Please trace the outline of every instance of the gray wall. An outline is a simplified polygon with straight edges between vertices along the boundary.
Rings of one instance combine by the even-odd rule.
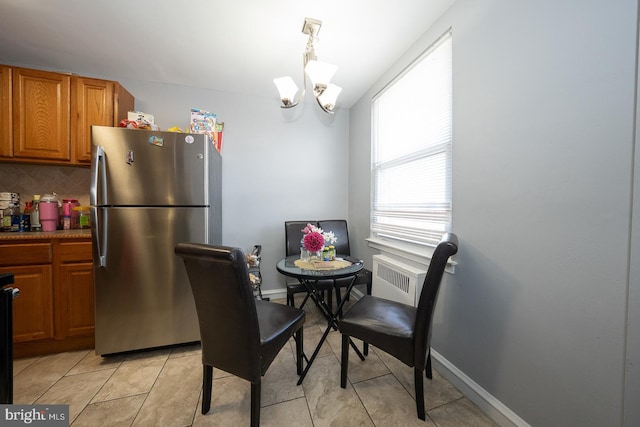
[[[273,98],[267,98],[121,79],[120,83],[136,97],[136,109],[154,115],[155,122],[164,130],[176,125],[184,129],[189,125],[191,107],[214,111],[225,124],[222,153],[223,159],[223,192],[222,196],[223,244],[250,250],[255,243],[263,246],[262,258],[263,292],[265,296],[284,297],[284,277],[275,271],[275,264],[284,254],[284,220],[294,220],[347,218],[348,181],[348,110],[337,109],[333,116],[319,110],[312,97],[292,110],[281,110],[275,86]],[[62,197],[75,197],[88,204],[90,169],[49,166],[0,164],[0,185],[3,191],[19,191],[24,201],[30,200],[33,194],[55,191]],[[100,78],[119,80],[111,76],[93,76]]]
[[[275,89],[273,99],[132,81],[121,81],[136,97],[136,108],[153,114],[161,128],[187,125],[191,107],[213,110],[226,124],[223,152],[223,243],[248,248],[257,243],[263,244],[263,273],[267,290],[284,286],[273,265],[284,252],[283,222],[288,219],[348,217],[353,253],[371,266],[373,251],[368,247],[370,180],[370,97],[450,26],[453,32],[454,90],[454,190],[453,227],[461,242],[456,273],[445,280],[435,318],[434,349],[479,386],[530,425],[594,426],[623,424],[623,401],[637,403],[640,391],[638,370],[640,309],[639,214],[633,215],[632,192],[639,193],[640,182],[633,183],[636,36],[637,2],[632,0],[600,1],[558,1],[458,0],[350,111],[338,111],[334,117],[325,116],[312,103],[290,111],[279,110]],[[626,407],[627,425],[639,425],[639,414]],[[17,182],[14,172],[4,182]]]
[[[348,110],[338,111],[332,117],[322,112],[312,103],[301,105],[292,110],[281,110],[275,87],[273,98],[267,98],[134,81],[120,81],[136,98],[136,109],[153,114],[156,123],[163,129],[188,126],[191,108],[199,108],[215,112],[220,120],[225,122],[222,152],[223,160],[223,189],[222,200],[223,244],[249,249],[256,243],[263,246],[261,271],[264,279],[263,292],[284,287],[284,278],[275,269],[275,262],[284,255],[284,220],[347,218]]]
[[[368,225],[370,186],[366,161],[370,155],[370,97],[450,26],[453,34],[453,139],[453,231],[459,235],[461,245],[455,274],[446,278],[439,302],[432,345],[444,358],[530,425],[595,426],[623,424],[626,330],[629,279],[633,167],[637,1],[548,1],[458,0],[350,111],[350,157],[349,218],[351,226],[364,231]],[[373,252],[360,240],[353,251],[369,261]]]

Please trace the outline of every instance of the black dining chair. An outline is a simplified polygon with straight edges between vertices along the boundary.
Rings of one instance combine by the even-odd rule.
[[[449,258],[458,251],[458,240],[456,234],[446,232],[434,252],[424,282],[417,308],[401,303],[367,295],[358,300],[344,315],[339,321],[339,328],[342,335],[341,376],[340,383],[342,388],[346,387],[348,369],[349,337],[358,338],[393,356],[408,366],[414,368],[414,384],[418,419],[425,420],[425,411],[422,372],[426,372],[426,378],[432,379],[430,344],[432,320],[440,284]]]
[[[348,228],[346,220],[321,220],[317,222],[319,226],[324,232],[332,231],[337,239],[335,244],[336,254],[351,255],[350,249]],[[371,296],[372,286],[372,272],[367,269],[361,270],[356,278],[355,286],[364,284],[366,287],[366,294]],[[341,297],[341,289],[348,288],[351,278],[346,279],[336,279],[334,286],[336,297],[336,304],[340,305]],[[349,300],[349,294],[344,296]]]
[[[304,311],[290,306],[255,299],[249,279],[245,256],[241,249],[195,243],[179,243],[175,248],[175,253],[183,259],[196,305],[202,347],[203,383],[202,414],[206,414],[210,408],[214,367],[235,375],[251,382],[251,426],[259,426],[261,379],[279,352],[288,342],[291,337],[295,335],[297,374],[302,375]]]
[[[300,254],[300,243],[304,234],[302,231],[309,223],[313,225],[317,226],[318,222],[314,220],[310,221],[285,221],[285,256]],[[295,306],[295,302],[294,298],[297,293],[307,293],[307,289],[299,282],[289,282],[286,284],[287,296],[287,304],[293,307]],[[325,292],[328,292],[327,302],[331,307],[332,303],[332,298],[333,282],[330,280],[319,280],[315,287],[322,293],[324,299]],[[307,301],[306,297],[300,307],[301,309]]]

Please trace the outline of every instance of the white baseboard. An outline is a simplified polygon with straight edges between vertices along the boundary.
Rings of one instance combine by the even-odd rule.
[[[279,289],[263,290],[262,292],[263,298],[268,298],[272,300],[283,299],[287,300],[286,299],[286,288],[277,288]]]
[[[446,378],[468,398],[499,425],[505,427],[529,427],[531,426],[527,423],[505,405],[485,390],[435,350],[431,348],[432,359],[434,368]],[[263,291],[263,297],[274,300],[279,299],[286,299],[286,289],[283,288],[269,290]],[[364,295],[359,289],[353,288],[352,295],[358,299]]]
[[[531,426],[527,423],[505,405],[489,393],[441,355],[432,348],[431,353],[434,368],[445,377],[461,392],[474,403],[499,425],[504,427],[508,426],[527,427]]]

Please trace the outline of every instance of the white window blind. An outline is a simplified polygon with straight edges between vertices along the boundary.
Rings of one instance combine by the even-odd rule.
[[[451,223],[452,127],[452,49],[451,36],[448,32],[413,63],[373,99],[373,149],[372,162],[373,200],[371,224],[372,237],[395,240],[425,245],[437,244],[444,232],[449,231]]]

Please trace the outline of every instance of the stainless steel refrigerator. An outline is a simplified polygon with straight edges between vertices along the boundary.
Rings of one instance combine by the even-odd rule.
[[[221,158],[210,139],[204,135],[151,131],[98,126],[93,126],[91,132],[92,152],[90,202],[94,261],[95,309],[95,352],[100,355],[198,341],[199,333],[195,307],[184,265],[174,253],[174,246],[180,242],[221,243]]]

